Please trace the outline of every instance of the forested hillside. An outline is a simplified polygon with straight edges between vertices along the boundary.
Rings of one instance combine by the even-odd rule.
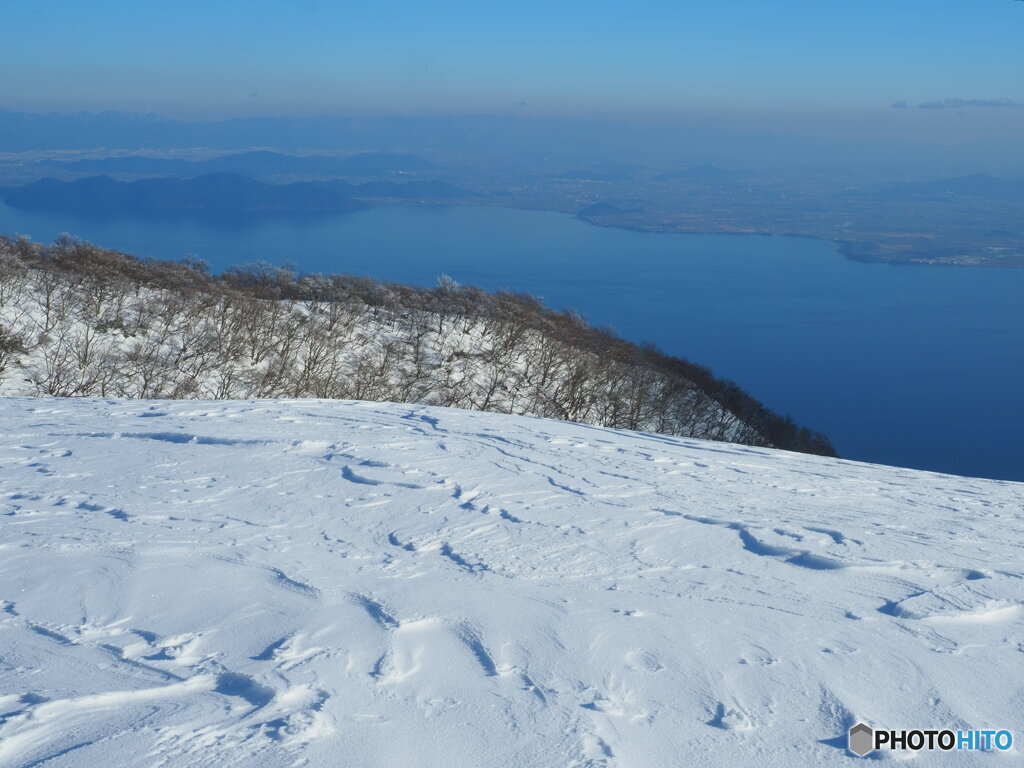
[[[609,427],[656,432],[835,455],[827,439],[767,410],[733,383],[717,379],[706,369],[591,327],[573,312],[556,312],[527,295],[463,287],[444,277],[430,290],[342,275],[306,275],[264,265],[240,267],[212,276],[202,264],[146,261],[62,236],[49,248],[23,239],[0,238],[0,390],[3,394],[148,398],[319,398],[409,402],[546,417]]]

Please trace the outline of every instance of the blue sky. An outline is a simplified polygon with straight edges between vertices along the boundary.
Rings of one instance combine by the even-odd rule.
[[[1024,104],[1024,3],[1013,0],[816,0],[682,2],[522,1],[517,3],[380,1],[360,4],[322,0],[267,0],[151,3],[116,0],[21,2],[5,1],[5,36],[0,52],[0,107],[33,111],[138,110],[189,118],[253,114],[370,114],[480,112],[568,115],[616,114],[744,119],[752,114],[768,125],[793,118],[833,120],[840,116],[919,124],[969,120],[977,126],[1019,125],[1024,108],[980,105],[1003,98]],[[918,110],[918,104],[962,98],[944,110]],[[892,110],[895,101],[907,101],[909,110]]]

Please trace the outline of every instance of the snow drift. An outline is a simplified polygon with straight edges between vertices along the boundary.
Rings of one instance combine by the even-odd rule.
[[[778,451],[511,416],[404,405],[322,401],[225,402],[5,399],[0,402],[0,760],[3,766],[521,766],[824,765],[849,763],[845,732],[858,719],[883,727],[1015,728],[1023,712],[1018,670],[1024,645],[1021,484],[924,473]],[[945,754],[943,765],[989,764],[985,755]]]

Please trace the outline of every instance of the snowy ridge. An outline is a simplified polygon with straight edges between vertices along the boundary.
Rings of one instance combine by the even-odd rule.
[[[557,418],[740,442],[766,443],[753,427],[690,382],[681,394],[651,372],[604,364],[596,354],[576,349],[564,338],[456,312],[440,313],[402,306],[400,297],[390,296],[385,307],[371,305],[362,297],[345,301],[262,300],[216,293],[187,295],[149,285],[122,283],[105,276],[91,281],[38,269],[4,269],[0,262],[0,396],[30,395],[192,399],[228,399],[312,397],[410,402]],[[668,413],[662,401],[665,389],[680,400]],[[13,350],[4,355],[5,336],[17,340]]]
[[[0,406],[0,766],[483,766],[848,765],[845,730],[858,719],[883,727],[1019,727],[1023,707],[1016,675],[1024,649],[1024,485],[933,474],[757,448],[501,415],[418,406],[309,400],[236,402],[3,399]],[[942,754],[942,765],[990,765],[993,755]]]
[[[731,382],[718,380],[707,369],[630,343],[588,325],[576,314],[551,310],[530,296],[505,292],[490,294],[443,279],[431,290],[342,275],[304,275],[264,265],[235,268],[216,278],[198,267],[169,262],[144,262],[65,237],[49,248],[0,236],[0,394],[170,399],[330,398],[417,403],[543,417],[614,427],[836,455],[828,439],[771,412]]]

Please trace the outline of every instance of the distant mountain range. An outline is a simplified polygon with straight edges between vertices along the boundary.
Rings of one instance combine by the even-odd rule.
[[[416,155],[378,152],[363,153],[343,158],[320,155],[301,156],[267,151],[252,151],[224,155],[201,161],[133,155],[80,160],[60,164],[62,168],[72,171],[102,174],[153,174],[183,176],[196,176],[214,173],[234,173],[252,176],[292,175],[319,176],[375,176],[394,173],[424,173],[436,171],[439,166]]]
[[[763,162],[788,170],[806,164],[828,168],[833,174],[855,170],[859,178],[869,170],[879,179],[891,179],[907,173],[935,172],[964,173],[977,171],[1024,176],[1024,137],[979,140],[954,146],[891,140],[842,140],[737,127],[685,125],[672,120],[655,123],[625,119],[565,118],[519,114],[462,114],[346,117],[337,115],[240,117],[221,120],[184,121],[155,115],[120,112],[44,114],[0,110],[0,145],[6,154],[39,150],[88,150],[111,154],[113,149],[145,151],[201,147],[236,152],[260,147],[295,153],[334,150],[441,153],[488,168],[530,167],[548,173],[585,167],[613,171],[613,165],[660,167],[669,170],[691,163],[694,157],[714,157],[731,167],[764,169]]]
[[[70,182],[44,179],[7,192],[4,200],[13,207],[55,209],[172,211],[203,210],[230,211],[350,211],[369,207],[360,198],[392,198],[414,200],[446,200],[469,197],[473,195],[443,181],[412,181],[405,183],[377,181],[356,185],[344,181],[304,182],[282,185],[267,184],[235,173],[215,173],[186,180],[172,177],[144,179],[132,182],[118,182],[107,176],[94,176]]]
[[[937,199],[953,197],[973,197],[997,200],[1017,200],[1024,201],[1024,179],[1014,179],[998,178],[985,174],[975,174],[932,182],[916,183],[900,183],[883,185],[875,189],[875,195],[881,199],[896,200],[925,199]]]

